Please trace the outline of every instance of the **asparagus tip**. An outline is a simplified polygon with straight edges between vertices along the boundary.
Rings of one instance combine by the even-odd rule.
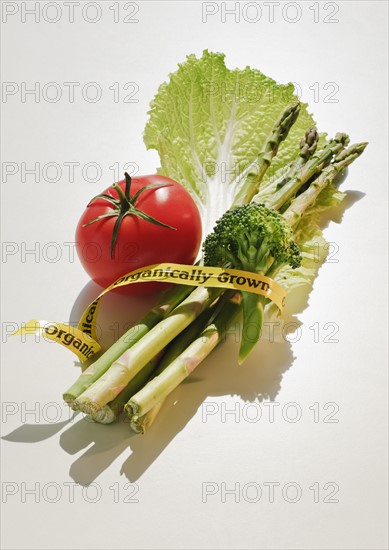
[[[342,132],[338,132],[335,136],[335,140],[345,146],[347,146],[349,143],[350,139],[348,134]]]
[[[315,153],[319,139],[319,134],[316,127],[314,126],[308,129],[303,137],[300,142],[300,151],[299,156],[306,161]]]
[[[362,142],[358,144],[358,153],[359,151],[361,155],[367,146],[368,146],[369,142]]]
[[[287,106],[281,115],[279,120],[277,124],[277,128],[278,138],[276,145],[274,148],[275,153],[277,152],[278,146],[280,142],[284,140],[287,136],[291,127],[293,126],[299,115],[301,107],[301,103],[297,100]]]
[[[292,126],[298,115],[301,109],[301,104],[299,100],[297,100],[289,105],[287,109],[287,112],[293,117],[291,117],[293,121],[291,124]]]
[[[362,142],[360,143],[354,144],[349,147],[346,149],[344,149],[339,153],[336,156],[334,160],[337,163],[343,161],[348,158],[352,156],[357,156],[361,155],[367,146],[369,142]]]
[[[124,406],[124,411],[126,412],[130,419],[134,416],[138,415],[139,412],[137,404],[133,402],[130,399]]]

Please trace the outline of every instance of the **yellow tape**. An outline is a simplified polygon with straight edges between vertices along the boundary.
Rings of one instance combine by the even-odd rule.
[[[90,358],[101,349],[96,339],[96,328],[97,316],[101,299],[105,294],[113,289],[141,282],[166,282],[191,286],[215,287],[220,288],[241,290],[264,296],[272,301],[282,310],[286,296],[286,292],[278,283],[266,276],[239,270],[177,264],[161,263],[147,266],[133,271],[121,277],[104,290],[100,294],[87,308],[83,314],[77,328],[65,324],[39,320],[29,321],[13,334],[35,334],[40,331],[44,336],[61,344],[75,353],[83,362]]]
[[[83,362],[95,355],[102,347],[91,337],[77,328],[64,324],[55,322],[40,320],[31,320],[21,327],[20,329],[13,333],[13,335],[21,334],[24,335],[29,335],[41,332],[43,336],[47,338],[63,345],[75,353],[79,358]]]
[[[121,277],[104,290],[100,294],[87,308],[83,314],[77,328],[96,339],[96,322],[101,298],[108,292],[115,288],[126,286],[130,284],[142,282],[166,282],[193,286],[214,287],[247,291],[260,295],[265,296],[271,300],[282,310],[286,296],[285,290],[277,283],[268,277],[254,273],[239,270],[179,264],[161,263],[147,266],[133,271]]]

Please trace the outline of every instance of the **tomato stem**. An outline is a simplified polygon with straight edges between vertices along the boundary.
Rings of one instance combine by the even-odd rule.
[[[125,193],[126,198],[130,201],[130,193],[132,180],[128,173],[126,171],[125,173],[125,178],[126,182]]]
[[[114,257],[114,251],[118,234],[123,218],[127,215],[133,215],[158,226],[173,230],[177,229],[156,219],[136,207],[137,202],[139,197],[144,191],[172,185],[170,184],[153,184],[144,186],[140,189],[131,197],[131,189],[132,179],[126,171],[125,176],[125,189],[124,193],[121,186],[116,183],[112,185],[113,189],[118,193],[119,200],[107,194],[103,193],[92,198],[88,204],[88,208],[96,199],[102,199],[110,203],[113,209],[113,211],[100,215],[82,226],[85,227],[103,219],[108,217],[117,216],[112,235],[110,251],[111,259]]]

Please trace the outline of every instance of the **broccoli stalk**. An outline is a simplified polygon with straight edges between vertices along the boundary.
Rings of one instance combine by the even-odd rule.
[[[227,211],[217,222],[213,232],[205,240],[203,248],[205,265],[228,267],[261,274],[274,276],[283,265],[287,264],[294,268],[298,267],[301,262],[301,253],[294,239],[293,230],[279,213],[260,204],[251,203]],[[260,337],[264,318],[264,307],[268,298],[248,292],[242,292],[243,316],[243,324],[241,342],[239,354],[239,363],[243,362]]]
[[[294,239],[293,231],[286,221],[279,213],[260,204],[252,203],[236,207],[226,212],[217,222],[213,232],[205,240],[203,247],[205,265],[229,267],[266,275],[270,272],[274,275],[279,268],[286,264],[294,268],[299,266],[301,261],[301,253]],[[200,337],[195,339],[185,350],[129,400],[125,407],[133,427],[137,428],[138,420],[159,404],[178,385],[184,380],[219,343],[231,321],[236,318],[240,310],[240,303],[235,298],[219,305],[220,315],[216,314],[214,320],[206,326]],[[240,364],[245,359],[260,338],[264,316],[263,309],[267,298],[243,291],[241,293],[243,312],[243,324],[239,357]],[[249,336],[254,331],[254,337]]]

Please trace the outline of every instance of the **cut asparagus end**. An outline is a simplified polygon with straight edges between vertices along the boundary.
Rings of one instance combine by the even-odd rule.
[[[64,401],[68,406],[74,410],[76,410],[74,403],[75,399],[74,399],[73,395],[72,395],[68,393],[64,393],[63,396]]]
[[[134,402],[131,398],[124,406],[124,410],[128,416],[128,417],[132,423],[134,417],[139,418],[139,407],[136,402]]]
[[[92,420],[98,423],[105,424],[110,424],[118,420],[118,415],[111,406],[105,405],[96,413],[88,415],[88,420]]]
[[[155,405],[152,409],[142,416],[135,414],[130,417],[130,426],[132,430],[136,433],[141,434],[145,434],[150,428],[154,422],[157,417],[160,410],[165,400],[161,400],[157,405]]]
[[[88,415],[91,415],[96,416],[100,413],[102,408],[99,404],[88,399],[85,399],[81,396],[80,398],[75,400],[73,404],[76,410],[83,412]]]
[[[137,415],[133,415],[130,420],[130,426],[132,430],[133,431],[138,434],[144,434],[145,432],[144,426],[142,425],[141,418],[143,418],[144,417],[139,418]]]
[[[89,415],[89,418],[99,423],[111,423],[117,419],[123,411],[125,403],[150,379],[156,367],[161,356],[161,354],[157,354],[128,384],[117,396],[115,399],[103,406],[101,408],[96,415]]]
[[[149,411],[145,415],[138,417],[136,414],[131,420],[130,425],[132,429],[138,433],[142,433],[143,434],[147,432],[150,428],[154,422],[157,417],[162,406],[165,401],[166,400],[162,400]]]

